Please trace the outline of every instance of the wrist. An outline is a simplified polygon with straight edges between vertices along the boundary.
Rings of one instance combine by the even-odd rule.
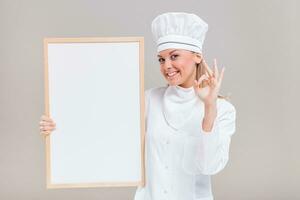
[[[208,104],[210,105],[205,105],[205,112],[202,122],[202,129],[207,132],[210,132],[212,129],[214,123],[217,116],[217,110],[216,105]]]
[[[205,112],[212,112],[216,110],[217,108],[217,103],[215,102],[209,102],[211,103],[206,103],[204,104]]]
[[[214,104],[205,104],[204,119],[209,120],[214,120],[216,118],[217,114],[217,108],[216,103],[212,103]]]
[[[209,107],[208,108],[216,106],[217,102],[217,100],[211,100],[209,101],[204,101],[204,102],[205,107]]]

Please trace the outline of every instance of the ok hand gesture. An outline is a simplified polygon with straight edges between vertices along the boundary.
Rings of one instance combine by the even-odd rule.
[[[203,59],[202,61],[205,67],[206,73],[201,76],[198,81],[194,79],[194,86],[193,86],[196,93],[204,103],[208,105],[215,104],[217,100],[223,77],[225,68],[223,67],[220,74],[219,73],[217,65],[216,59],[214,59],[214,70],[212,71]],[[200,84],[203,83],[205,84]]]

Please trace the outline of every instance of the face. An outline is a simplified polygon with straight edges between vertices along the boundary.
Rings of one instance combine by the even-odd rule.
[[[167,50],[160,51],[158,55],[158,60],[160,64],[160,70],[162,74],[170,85],[179,85],[179,86],[187,88],[188,87],[192,87],[196,76],[196,63],[200,63],[201,59],[201,55],[199,54],[194,53],[190,51],[182,49],[165,49]]]

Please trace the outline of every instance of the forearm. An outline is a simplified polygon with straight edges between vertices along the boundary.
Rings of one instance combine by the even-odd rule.
[[[186,150],[184,151],[183,166],[185,170],[192,174],[196,174],[213,175],[221,171],[226,165],[228,161],[229,157],[229,148],[231,139],[231,135],[235,132],[235,126],[236,112],[234,107],[229,103],[225,101],[220,101],[218,106],[208,106],[204,105],[205,110],[203,110],[205,117],[203,117],[203,120],[199,126],[204,126],[199,134],[187,137],[184,148]]]
[[[212,130],[215,119],[217,116],[217,107],[215,102],[214,104],[206,105],[205,106],[205,112],[204,117],[202,123],[202,129],[207,132],[210,132]]]

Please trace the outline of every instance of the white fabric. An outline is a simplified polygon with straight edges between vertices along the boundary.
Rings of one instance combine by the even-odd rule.
[[[145,187],[137,187],[134,200],[213,200],[210,175],[220,172],[225,166],[229,157],[229,147],[232,134],[235,132],[235,109],[233,105],[224,99],[218,99],[217,104],[218,115],[211,132],[203,132],[201,125],[204,113],[204,109],[203,104],[197,96],[193,93],[192,88],[183,88],[179,86],[167,86],[149,89],[145,91],[146,101],[146,147],[145,151],[146,177],[146,182]],[[195,99],[199,99],[198,103]],[[186,110],[182,109],[183,106]]]
[[[157,16],[152,22],[151,27],[153,36],[155,41],[157,45],[157,52],[167,49],[172,48],[184,49],[193,51],[201,53],[202,51],[202,47],[208,27],[208,24],[196,15],[191,13],[177,12],[169,12]]]
[[[186,122],[186,121],[190,120],[196,110],[195,108],[199,107],[199,111],[200,109],[200,105],[198,105],[202,102],[198,100],[200,99],[195,98],[195,94],[194,89],[193,87],[188,88],[184,88],[179,86],[171,86],[165,91],[163,101],[163,112],[167,122],[170,126],[177,130],[183,126]]]

